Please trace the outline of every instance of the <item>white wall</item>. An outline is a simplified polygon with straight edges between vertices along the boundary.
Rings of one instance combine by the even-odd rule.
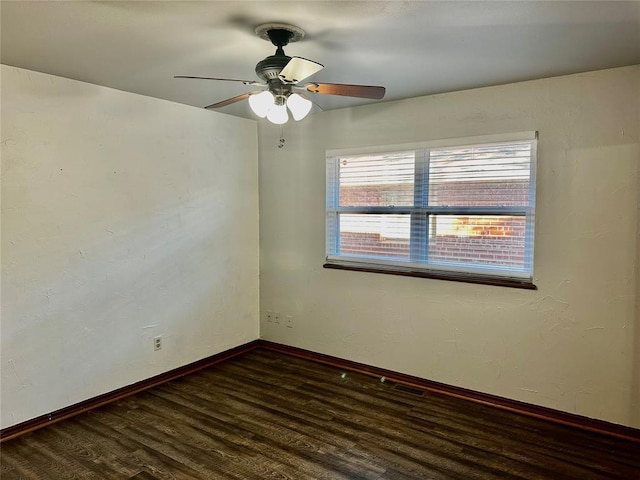
[[[635,271],[640,247],[638,236],[639,104],[640,66],[630,67],[378,104],[314,114],[298,124],[285,125],[286,147],[277,149],[278,129],[261,123],[260,132],[261,335],[266,339],[370,364],[450,384],[599,419],[640,427],[638,388],[637,383],[640,341],[633,342],[640,332],[636,301],[640,287]],[[531,130],[539,131],[536,235],[534,280],[539,289],[535,291],[386,275],[323,269],[324,247],[325,149],[388,144]],[[266,322],[267,310],[293,316],[294,328]]]
[[[34,72],[2,66],[2,424],[3,428],[152,376],[256,339],[259,334],[257,129],[255,122],[199,109]],[[152,338],[161,334],[163,349],[154,353]]]

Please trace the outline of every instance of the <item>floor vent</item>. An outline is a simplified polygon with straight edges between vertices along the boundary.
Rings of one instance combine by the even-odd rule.
[[[400,384],[395,384],[397,385],[394,385],[393,389],[403,392],[418,396],[422,396],[425,393],[424,390],[419,389]]]

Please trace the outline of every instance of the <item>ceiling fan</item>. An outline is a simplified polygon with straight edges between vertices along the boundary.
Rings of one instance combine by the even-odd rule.
[[[204,107],[210,109],[220,108],[247,99],[253,112],[261,118],[266,118],[277,125],[288,122],[288,108],[295,120],[300,120],[308,114],[314,104],[304,94],[309,93],[345,96],[372,99],[383,99],[386,88],[379,86],[372,86],[311,82],[303,84],[299,83],[325,67],[321,64],[301,57],[288,57],[282,48],[292,42],[301,40],[306,33],[297,26],[280,23],[269,23],[258,26],[254,32],[261,38],[270,41],[276,48],[276,52],[257,63],[255,71],[262,82],[247,80],[194,76],[177,75],[173,78],[184,78],[238,82],[263,89],[245,93]]]

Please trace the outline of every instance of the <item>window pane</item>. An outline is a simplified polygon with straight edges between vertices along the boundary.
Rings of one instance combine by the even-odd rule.
[[[340,190],[339,195],[339,206],[413,206],[414,186],[415,151],[382,154],[345,156],[339,158],[339,180]]]
[[[527,206],[529,202],[529,186],[531,145],[529,141],[520,143],[492,144],[432,149],[430,153],[429,178],[429,205],[436,206]]]
[[[339,218],[340,226],[340,243],[339,254],[348,255],[364,255],[368,256],[402,258],[408,259],[410,250],[409,238],[410,234],[410,216],[388,214],[384,215],[362,214],[341,214]]]
[[[525,265],[525,241],[526,221],[524,216],[473,216],[431,215],[429,219],[429,261],[459,262],[480,265],[499,265],[504,267],[522,269]]]
[[[439,143],[433,142],[392,147],[388,152],[356,153],[352,150],[327,152],[326,227],[327,262],[359,269],[363,265],[379,266],[386,271],[435,273],[450,272],[452,277],[462,276],[520,281],[532,281],[534,243],[536,135],[533,131],[520,135],[491,136],[484,144],[481,139],[461,139],[456,147],[451,139]]]

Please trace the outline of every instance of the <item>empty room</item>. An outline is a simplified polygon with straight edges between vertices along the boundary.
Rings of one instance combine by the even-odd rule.
[[[640,479],[640,1],[14,1],[1,0],[1,157],[0,478],[5,479],[387,479]]]

